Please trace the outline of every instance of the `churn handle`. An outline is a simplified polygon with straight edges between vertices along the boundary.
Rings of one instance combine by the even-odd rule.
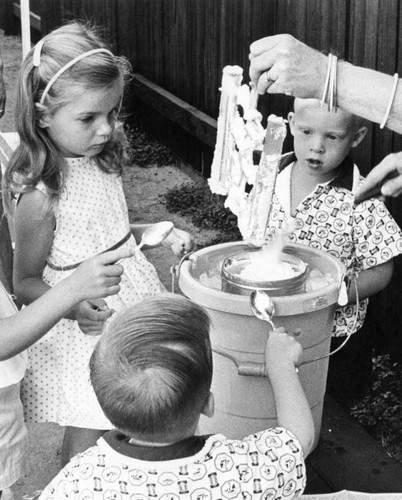
[[[222,347],[215,346],[212,348],[213,352],[214,352],[225,357],[234,363],[238,371],[238,374],[244,376],[261,376],[266,377],[265,363],[241,362],[232,354]]]
[[[171,292],[175,294],[175,289],[176,281],[178,284],[180,273],[181,267],[183,263],[184,262],[189,259],[192,254],[194,253],[195,249],[185,254],[180,260],[178,264],[175,264],[171,266],[170,271],[172,275]]]
[[[328,354],[324,356],[319,357],[303,362],[302,362],[297,366],[302,366],[319,360],[324,359],[334,354],[343,348],[349,340],[356,327],[358,317],[359,303],[359,297],[357,283],[357,277],[353,275],[353,281],[355,289],[356,297],[356,302],[357,312],[353,326],[350,330],[350,332],[346,337],[344,341],[342,344]]]

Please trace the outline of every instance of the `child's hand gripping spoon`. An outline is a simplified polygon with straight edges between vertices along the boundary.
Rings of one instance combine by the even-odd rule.
[[[268,322],[274,331],[275,327],[272,318],[275,312],[275,307],[273,302],[270,296],[266,292],[259,290],[252,290],[250,297],[250,303],[252,311],[257,318],[264,321]],[[295,367],[296,373],[299,371],[297,367]]]

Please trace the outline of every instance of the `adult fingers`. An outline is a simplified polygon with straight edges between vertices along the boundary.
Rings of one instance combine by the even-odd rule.
[[[384,158],[367,176],[365,181],[356,194],[356,201],[358,202],[365,198],[379,194],[386,196],[399,196],[402,191],[402,153],[394,153]]]
[[[402,191],[402,176],[400,173],[397,177],[389,180],[385,182],[384,183],[381,189],[381,192],[384,197],[392,196],[393,197],[397,197],[401,195]]]
[[[276,80],[272,77],[272,72],[273,68],[272,68],[268,71],[264,71],[266,72],[262,73],[258,80],[257,85],[257,93],[259,94],[263,94],[268,91],[268,89],[274,85]],[[272,88],[271,90],[270,88],[270,92],[275,93]]]
[[[271,50],[281,43],[290,41],[295,38],[288,34],[277,34],[279,35],[274,35],[262,38],[251,43],[250,48],[250,57],[256,57],[265,52]]]
[[[295,40],[291,35],[282,34],[263,38],[254,42],[250,46],[250,52],[249,56],[250,62],[249,75],[252,83],[256,86],[260,77],[265,71],[270,70],[275,63],[279,55],[284,48]],[[271,74],[271,79],[276,80],[275,75]]]

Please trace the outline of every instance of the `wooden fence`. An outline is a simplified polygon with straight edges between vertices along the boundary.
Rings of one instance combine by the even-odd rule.
[[[353,63],[393,74],[398,69],[402,53],[400,43],[402,6],[400,0],[59,0],[31,0],[31,9],[34,15],[33,25],[40,28],[43,34],[65,21],[73,19],[89,19],[104,26],[115,51],[130,58],[135,72],[146,78],[135,82],[133,93],[136,98],[132,111],[139,105],[158,135],[169,135],[167,122],[160,123],[157,117],[172,114],[172,107],[165,104],[172,95],[195,109],[215,119],[218,113],[219,101],[219,89],[222,69],[226,64],[236,64],[244,67],[247,82],[248,48],[252,41],[266,35],[288,32],[319,50],[332,50]],[[378,126],[371,126],[369,133],[355,157],[364,172],[390,152],[402,149],[402,137],[387,131],[379,131]],[[211,156],[211,134],[200,138],[199,150],[192,143],[190,152],[180,151],[183,157],[204,174],[208,174],[209,163],[200,159],[202,155]],[[7,31],[12,26],[16,27],[15,18],[11,15],[18,5],[18,0],[1,0],[0,5],[0,26]],[[281,96],[265,97],[261,108],[286,116],[292,101]],[[153,108],[158,107],[158,114],[144,112],[148,108],[142,97],[149,99],[153,93]],[[179,133],[183,112],[172,116]],[[193,120],[192,133],[184,136],[199,136],[199,131]],[[148,90],[147,79],[151,82],[153,91]],[[158,98],[158,85],[164,95]],[[201,114],[198,121],[202,122],[205,117]],[[212,121],[207,127],[215,125]]]
[[[31,0],[31,10],[40,17],[40,30],[44,34],[63,22],[72,19],[91,20],[104,26],[115,51],[129,57],[138,76],[134,81],[127,110],[137,116],[149,130],[174,149],[188,163],[207,177],[211,163],[220,95],[219,90],[222,68],[228,64],[244,67],[247,83],[248,49],[251,42],[263,36],[285,32],[290,33],[319,50],[335,52],[352,63],[393,74],[399,69],[402,56],[402,6],[400,0],[59,0]],[[402,319],[395,305],[399,300],[402,269],[398,261],[392,286],[373,300],[378,309],[371,319],[382,336],[386,332],[386,341],[402,354],[402,342],[398,326]],[[354,156],[364,174],[389,152],[402,150],[402,137],[389,131],[380,131],[378,125],[370,125],[369,133]],[[286,116],[291,108],[292,100],[283,96],[265,96],[260,105],[264,111]],[[7,31],[16,26],[12,0],[0,0],[0,27]],[[390,202],[390,208],[398,223],[402,226],[402,199]],[[290,140],[286,145],[286,150],[292,148]]]

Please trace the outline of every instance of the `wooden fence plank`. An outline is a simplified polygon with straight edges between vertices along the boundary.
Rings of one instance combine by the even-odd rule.
[[[32,28],[37,30],[41,32],[42,31],[42,27],[41,18],[38,14],[36,14],[31,11],[30,12],[30,24]],[[14,15],[20,19],[21,17],[21,12],[20,3],[18,2],[13,2],[12,5],[12,10]]]
[[[196,136],[200,140],[209,146],[214,147],[216,140],[216,121],[196,108],[163,89],[142,76],[137,74],[134,78],[133,85],[133,92],[136,98],[140,99],[152,107],[164,116],[168,118],[173,122],[181,125],[183,129]]]

